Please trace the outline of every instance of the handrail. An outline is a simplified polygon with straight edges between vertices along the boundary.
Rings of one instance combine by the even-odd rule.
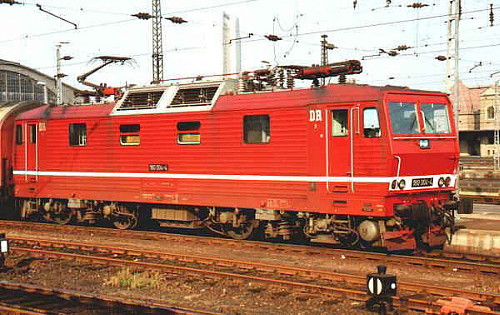
[[[351,188],[351,192],[355,192],[354,185],[354,135],[356,131],[356,129],[354,125],[354,111],[357,110],[359,115],[359,112],[360,108],[356,106],[357,107],[352,107],[350,111],[350,125],[348,131],[350,128],[350,135],[349,133],[350,139],[350,176]],[[359,116],[358,117],[358,124],[359,124]],[[359,125],[358,125],[358,129],[359,129]]]
[[[329,128],[329,124],[328,124],[330,117],[328,108],[324,110],[325,124],[325,142],[326,164],[326,175],[327,179],[326,182],[326,186],[327,192],[330,192],[329,185],[330,180],[329,179],[329,174],[330,176],[329,169],[330,165],[329,164],[329,153],[330,149],[329,144],[330,133]]]
[[[398,165],[396,177],[399,178],[400,174],[401,165],[401,161],[402,161],[400,156],[396,155],[393,156],[398,160]]]

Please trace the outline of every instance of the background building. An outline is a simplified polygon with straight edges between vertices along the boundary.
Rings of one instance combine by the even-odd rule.
[[[495,119],[495,86],[475,87],[470,88],[462,84],[460,86],[460,106],[459,121],[460,143],[460,151],[462,155],[466,155],[486,157],[491,157],[495,154],[494,141]]]
[[[56,99],[56,91],[54,78],[31,68],[22,65],[18,63],[0,59],[0,103],[15,101],[27,101],[31,100],[44,101],[44,90],[46,86],[49,103],[54,103]],[[73,101],[77,91],[79,90],[66,84],[63,84],[62,99],[64,103],[69,103]]]

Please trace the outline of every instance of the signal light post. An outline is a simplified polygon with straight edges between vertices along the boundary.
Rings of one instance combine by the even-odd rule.
[[[379,314],[383,315],[387,314],[388,309],[392,308],[392,297],[397,294],[397,279],[396,275],[392,275],[386,274],[387,267],[380,264],[377,268],[377,273],[371,273],[367,274],[367,293],[372,296],[366,303],[366,309],[373,310],[378,308]]]
[[[74,57],[69,56],[65,56],[61,57],[60,54],[60,49],[63,44],[69,44],[69,42],[60,42],[60,43],[56,45],[56,72],[57,72],[55,77],[56,79],[56,105],[61,105],[63,97],[62,92],[62,78],[66,76],[65,74],[61,73],[61,60],[70,60]]]
[[[6,237],[5,233],[0,233],[0,269],[5,269],[5,263],[6,255],[9,251],[9,246],[8,241],[6,238]]]

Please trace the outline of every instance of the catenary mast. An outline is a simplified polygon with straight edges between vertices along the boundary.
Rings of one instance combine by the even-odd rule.
[[[152,16],[153,14],[152,23],[152,28],[153,50],[152,56],[153,68],[153,74],[152,83],[159,83],[163,78],[163,56],[162,33],[162,25],[161,4],[161,0],[152,0]]]

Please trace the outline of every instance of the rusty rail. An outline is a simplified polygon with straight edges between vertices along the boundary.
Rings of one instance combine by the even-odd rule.
[[[10,221],[0,221],[0,226],[26,228],[27,225],[31,231],[52,231],[74,233],[88,233],[92,235],[98,233],[102,236],[116,236],[130,238],[165,241],[214,245],[246,248],[277,252],[306,254],[312,256],[326,256],[330,257],[368,260],[377,262],[411,266],[419,266],[466,272],[478,272],[496,274],[500,274],[500,256],[493,256],[471,253],[463,253],[443,251],[435,251],[428,253],[418,253],[425,257],[381,253],[305,245],[281,244],[257,241],[241,241],[205,236],[198,236],[146,231],[118,230],[104,228],[63,225],[57,225],[45,223]]]
[[[348,289],[342,289],[329,286],[308,284],[302,282],[272,279],[260,276],[260,277],[211,270],[160,263],[155,263],[140,261],[136,258],[144,259],[148,258],[161,260],[200,264],[210,266],[227,267],[266,273],[273,275],[282,275],[337,282],[342,281],[363,287],[367,279],[362,276],[305,269],[241,261],[181,254],[128,249],[119,247],[110,247],[90,244],[44,240],[21,239],[17,238],[13,241],[33,246],[89,252],[127,256],[131,256],[130,260],[90,255],[84,255],[66,252],[62,253],[38,249],[12,247],[12,250],[26,253],[35,256],[89,261],[116,266],[126,265],[131,267],[199,274],[215,277],[227,277],[275,285],[280,284],[315,292],[327,293],[334,296],[345,295],[357,300],[361,293],[366,300],[365,293]],[[500,303],[500,295],[427,285],[418,283],[399,282],[400,289],[406,291],[437,295],[448,297],[458,296],[498,307]]]
[[[148,303],[127,299],[119,299],[112,297],[102,295],[98,296],[71,290],[63,290],[41,286],[5,281],[0,281],[0,311],[18,314],[68,314],[77,311],[82,311],[90,309],[94,312],[109,313],[126,310],[135,313],[140,314],[144,313],[151,314],[220,314],[205,311],[174,306],[156,302]]]
[[[327,272],[323,271],[277,265],[273,265],[244,261],[175,253],[160,251],[156,251],[138,250],[120,247],[115,247],[73,242],[63,242],[59,241],[21,238],[12,238],[11,240],[15,242],[33,246],[47,247],[59,249],[69,249],[88,252],[107,253],[117,255],[126,255],[136,257],[157,259],[166,261],[170,261],[201,264],[213,266],[226,267],[257,271],[292,276],[298,276],[308,278],[332,281],[343,281],[351,283],[364,285],[366,281],[365,276],[361,276],[342,273]],[[401,289],[413,292],[426,292],[438,295],[447,296],[458,296],[481,302],[492,302],[500,305],[500,295],[483,293],[444,287],[427,285],[428,284],[405,282],[400,281],[399,286]]]

